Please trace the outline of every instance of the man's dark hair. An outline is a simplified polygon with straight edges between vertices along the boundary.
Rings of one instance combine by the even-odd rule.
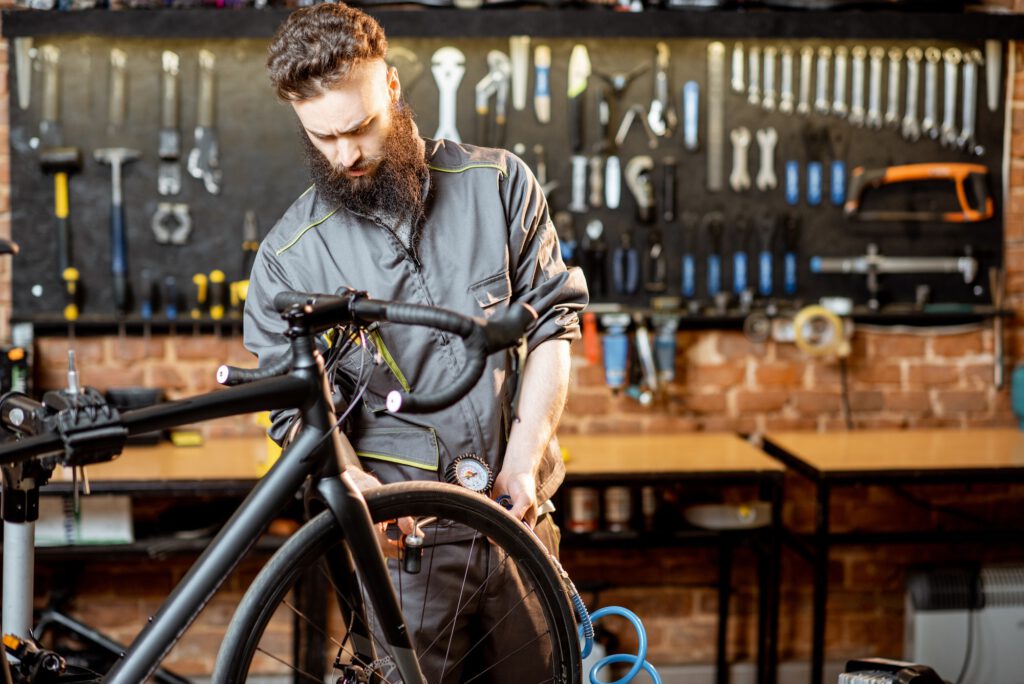
[[[267,65],[271,81],[281,99],[288,101],[304,100],[315,97],[342,81],[348,74],[352,65],[366,60],[383,59],[387,51],[387,41],[381,26],[366,13],[341,3],[323,3],[297,10],[290,14],[274,36],[269,49]]]

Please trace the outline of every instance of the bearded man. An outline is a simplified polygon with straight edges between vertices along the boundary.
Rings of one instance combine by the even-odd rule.
[[[493,354],[480,382],[465,398],[449,408],[425,415],[395,415],[383,410],[386,394],[396,388],[433,391],[445,386],[463,364],[451,335],[417,327],[382,325],[357,344],[347,344],[333,372],[345,398],[359,401],[344,431],[365,472],[355,479],[360,487],[410,480],[446,480],[456,459],[473,459],[494,477],[489,497],[509,496],[512,514],[530,524],[553,552],[557,551],[557,529],[546,514],[564,471],[554,435],[566,398],[570,366],[569,343],[580,335],[577,313],[589,300],[580,269],[565,269],[545,197],[527,165],[507,151],[421,138],[402,94],[397,70],[386,64],[387,41],[380,25],[367,14],[341,4],[325,3],[292,12],[276,34],[269,49],[268,72],[278,97],[291,106],[299,122],[313,185],[293,203],[263,241],[252,271],[245,310],[244,342],[264,366],[289,352],[281,320],[271,304],[276,293],[286,290],[333,293],[343,286],[366,291],[374,298],[440,306],[471,316],[487,317],[520,301],[538,311],[539,319],[528,335],[528,356],[514,404],[510,355]],[[439,641],[442,647],[418,655],[429,682],[460,681],[458,651],[472,647],[473,619],[487,627],[487,615],[454,618],[451,609],[466,602],[466,582],[473,582],[464,551],[448,564],[448,581],[433,579],[426,611],[409,625],[418,649]],[[530,678],[534,660],[543,673],[544,639],[532,638],[534,658],[517,657],[515,666],[499,668],[487,681],[500,681],[503,669],[515,683],[544,681],[551,674]],[[445,563],[449,548],[475,544],[474,567],[489,565],[485,544],[460,537],[433,547],[433,572]],[[476,600],[477,612],[503,611],[516,597],[498,598],[489,589],[487,601]],[[491,635],[506,640],[527,627],[504,624]],[[291,416],[276,415],[272,436],[281,437]],[[403,607],[417,590],[407,577],[402,588]],[[514,593],[520,585],[513,580],[487,585]],[[459,636],[437,636],[456,625]]]

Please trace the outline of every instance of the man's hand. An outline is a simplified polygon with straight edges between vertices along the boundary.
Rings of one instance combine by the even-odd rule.
[[[506,464],[496,478],[493,493],[496,499],[505,493],[511,498],[512,502],[511,514],[517,519],[523,520],[531,529],[535,524],[537,519],[538,503],[536,497],[536,478],[532,469],[524,470],[517,469],[510,463],[506,462]]]

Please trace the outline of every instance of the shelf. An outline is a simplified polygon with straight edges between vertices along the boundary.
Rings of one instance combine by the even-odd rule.
[[[728,38],[768,37],[782,39],[826,39],[951,40],[978,41],[988,39],[1012,40],[1024,35],[1024,14],[970,12],[966,13],[939,12],[841,11],[806,12],[773,10],[658,10],[639,13],[617,13],[602,9],[490,9],[468,10],[418,8],[406,10],[367,10],[382,22],[390,37],[428,36],[458,38],[492,38],[523,34],[538,38],[634,37],[641,38]],[[73,12],[8,10],[2,12],[2,35],[7,38],[19,36],[94,35],[110,37],[213,38],[268,38],[289,12],[283,9],[192,9],[188,10],[89,10]]]

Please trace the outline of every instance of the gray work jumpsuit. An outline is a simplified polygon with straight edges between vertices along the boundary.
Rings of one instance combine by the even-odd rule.
[[[426,159],[430,170],[422,235],[413,253],[381,218],[361,215],[342,207],[325,206],[312,187],[291,206],[262,242],[251,276],[245,310],[244,342],[263,366],[288,352],[283,323],[271,304],[276,293],[286,290],[333,293],[343,286],[366,291],[375,298],[441,306],[471,316],[488,317],[516,302],[527,302],[540,316],[528,337],[529,350],[550,339],[574,340],[580,335],[577,312],[589,302],[586,284],[579,268],[566,269],[544,195],[527,165],[507,151],[426,140]],[[366,337],[367,347],[385,361],[374,366],[361,349],[352,347],[339,362],[339,371],[353,385],[361,373],[370,379],[360,407],[353,414],[346,432],[364,467],[385,483],[413,480],[443,480],[447,466],[460,454],[475,453],[499,473],[512,420],[509,355],[491,355],[481,380],[459,403],[438,412],[413,416],[389,414],[384,408],[385,396],[395,388],[430,391],[445,387],[461,367],[461,345],[446,332],[384,323]],[[551,445],[544,457],[538,479],[538,502],[549,500],[565,475],[557,444]],[[431,605],[421,631],[418,618],[409,622],[419,649],[434,639],[430,632],[447,623],[445,605]],[[446,546],[466,545],[479,555],[478,570],[494,562],[488,544],[465,539]],[[538,526],[538,534],[551,540],[558,532],[548,519]],[[457,590],[465,573],[464,559],[449,573]],[[503,582],[488,581],[492,593],[501,587],[514,591],[515,577]],[[482,606],[485,615],[505,599],[490,595]],[[280,436],[289,416],[276,416],[272,435]],[[528,659],[514,658],[518,682],[526,682],[522,668]],[[432,552],[437,566],[442,555],[438,547]],[[433,658],[428,655],[422,663],[429,672]],[[415,587],[403,586],[406,602]],[[431,596],[440,589],[431,578]],[[443,681],[459,681],[446,671]],[[441,681],[437,672],[428,681]]]

